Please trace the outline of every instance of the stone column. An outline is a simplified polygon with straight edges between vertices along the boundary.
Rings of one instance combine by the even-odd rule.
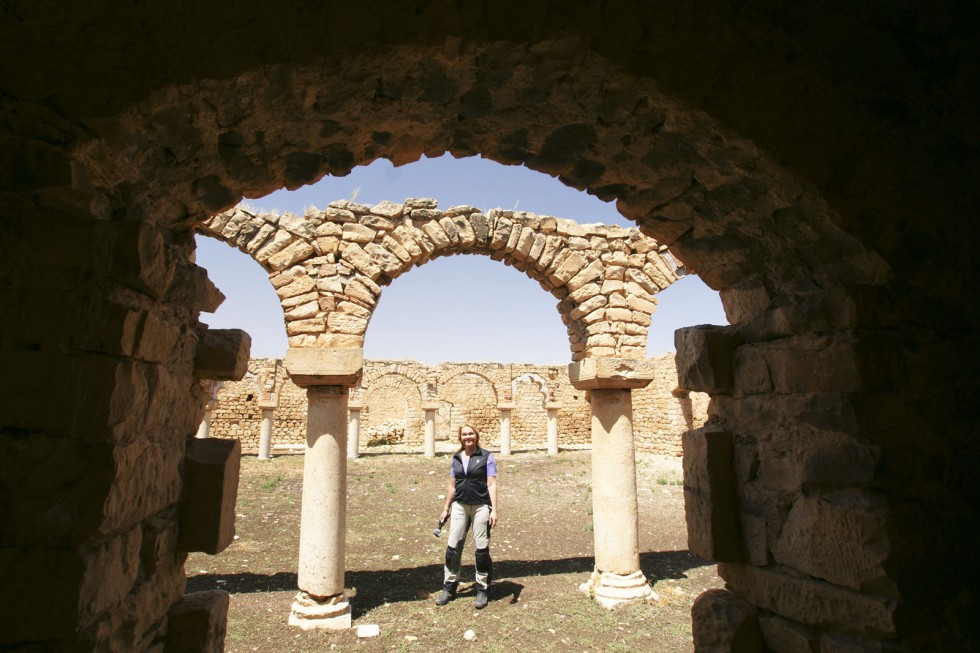
[[[500,412],[500,455],[510,455],[512,451],[511,446],[511,417],[512,411],[515,407],[515,403],[498,403],[498,409]]]
[[[307,436],[301,514],[298,581],[299,591],[292,606],[289,623],[305,630],[314,629],[342,630],[351,627],[351,610],[344,591],[346,529],[346,493],[348,406],[348,388],[358,383],[363,366],[362,349],[304,349],[290,348],[284,362],[293,382],[307,389],[308,401]]]
[[[639,566],[636,476],[633,438],[631,389],[645,387],[653,379],[653,369],[650,361],[629,359],[586,359],[569,366],[569,379],[577,389],[589,391],[591,408],[593,509],[595,565],[591,578],[580,586],[581,590],[608,609],[625,602],[648,600],[654,595]]]
[[[440,406],[435,403],[427,403],[422,406],[424,412],[425,420],[424,449],[423,453],[424,457],[431,458],[435,456],[435,421],[436,413]]]
[[[272,393],[267,400],[259,400],[258,405],[261,411],[261,421],[258,457],[261,460],[267,460],[272,458],[271,454],[272,440],[272,431],[274,412],[278,404],[278,394]]]
[[[347,459],[357,459],[359,456],[359,436],[361,412],[363,408],[363,404],[357,403],[349,403],[348,408],[349,415],[347,449]]]
[[[558,443],[558,410],[560,404],[556,402],[549,402],[544,405],[547,411],[547,451],[549,455],[557,455],[559,450]]]
[[[209,433],[212,416],[212,411],[216,404],[216,400],[212,399],[206,405],[203,419],[195,436],[197,438],[201,439],[209,437]]]

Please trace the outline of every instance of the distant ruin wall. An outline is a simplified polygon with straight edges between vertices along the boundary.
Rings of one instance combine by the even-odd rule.
[[[483,443],[494,449],[500,444],[500,404],[513,404],[511,415],[512,449],[545,449],[547,436],[547,403],[557,404],[559,446],[584,445],[590,443],[590,408],[583,391],[575,389],[568,380],[567,365],[500,364],[494,363],[448,363],[432,366],[412,361],[365,361],[361,386],[351,389],[350,404],[362,406],[359,435],[361,447],[367,447],[369,440],[392,428],[404,429],[403,443],[422,449],[424,430],[424,404],[436,405],[436,440],[450,440],[465,421],[481,431]],[[245,453],[257,453],[262,412],[260,404],[274,393],[279,397],[273,423],[273,444],[301,444],[305,443],[306,393],[291,382],[280,359],[251,359],[246,377],[240,382],[224,382],[215,388],[210,428],[210,436],[240,438]],[[634,433],[637,450],[672,456],[681,456],[681,433],[702,426],[706,419],[708,398],[705,394],[678,392],[673,354],[654,359],[656,376],[648,387],[633,392]]]

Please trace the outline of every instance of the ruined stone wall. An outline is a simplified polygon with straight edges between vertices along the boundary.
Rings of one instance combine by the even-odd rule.
[[[436,440],[453,441],[460,426],[468,422],[480,431],[482,443],[493,449],[500,445],[500,403],[513,404],[511,418],[512,446],[515,451],[546,448],[547,435],[547,402],[558,403],[559,446],[589,445],[591,411],[584,392],[571,386],[565,365],[544,366],[528,364],[473,363],[446,363],[434,367],[412,361],[366,361],[361,385],[351,390],[351,405],[362,405],[359,435],[361,447],[394,428],[404,432],[400,442],[421,448],[424,435],[424,404],[436,405]],[[279,359],[251,359],[246,377],[240,382],[225,382],[215,389],[210,430],[211,437],[239,438],[246,453],[257,453],[262,413],[259,403],[274,394],[279,398],[273,421],[273,444],[305,444],[306,393],[290,381]],[[704,424],[707,413],[707,394],[679,392],[672,354],[655,359],[656,379],[647,387],[633,392],[634,427],[637,450],[667,455],[681,456],[681,433]]]

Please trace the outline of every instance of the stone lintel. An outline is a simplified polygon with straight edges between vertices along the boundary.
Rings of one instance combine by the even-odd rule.
[[[198,379],[217,380],[241,380],[247,371],[251,344],[251,337],[245,331],[238,329],[206,329],[201,333],[195,354],[194,365],[194,374]]]
[[[580,390],[603,389],[636,389],[646,387],[654,378],[654,366],[652,360],[642,359],[602,358],[591,358],[569,364],[568,368],[569,378],[573,386]]]
[[[512,402],[502,402],[497,405],[498,410],[502,410],[511,411],[516,408],[516,404]]]
[[[288,349],[284,363],[291,380],[299,387],[324,386],[341,386],[352,387],[359,383],[363,368],[363,348],[294,348]]]

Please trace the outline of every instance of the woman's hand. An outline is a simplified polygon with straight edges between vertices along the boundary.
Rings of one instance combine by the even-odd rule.
[[[443,523],[448,519],[449,513],[448,509],[444,509],[440,515],[439,520],[440,523]]]
[[[491,509],[488,521],[490,528],[495,527],[498,519],[498,512],[495,508],[491,508]]]

